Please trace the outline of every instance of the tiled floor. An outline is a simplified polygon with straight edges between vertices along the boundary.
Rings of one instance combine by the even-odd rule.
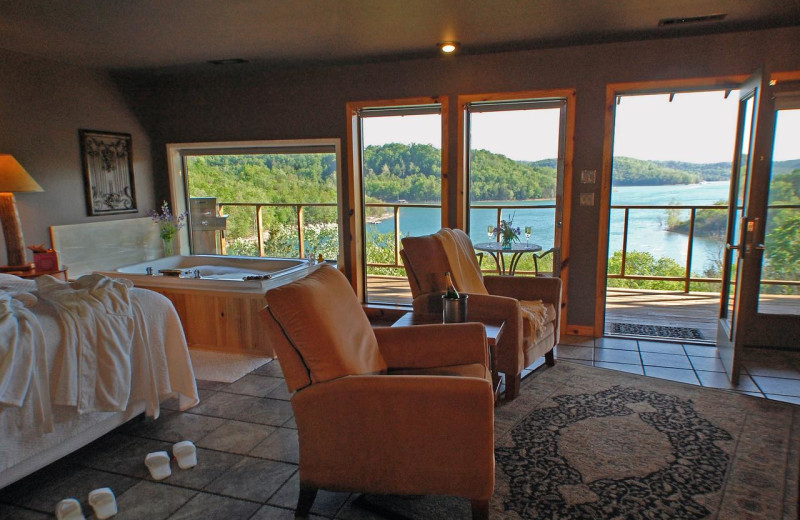
[[[661,378],[714,388],[730,390],[766,398],[800,404],[800,353],[765,349],[746,349],[743,369],[738,386],[734,387],[730,384],[719,357],[716,347],[702,344],[678,343],[630,339],[617,337],[591,338],[566,337],[557,348],[557,358],[567,361]]]
[[[27,520],[52,518],[55,505],[61,498],[74,497],[80,499],[88,519],[93,517],[85,498],[92,489],[109,486],[117,495],[120,512],[114,519],[160,519],[291,520],[298,492],[298,444],[293,415],[278,362],[270,362],[232,384],[200,382],[201,404],[185,413],[174,411],[174,403],[166,402],[160,420],[135,420],[47,468],[0,491],[0,519]],[[719,388],[730,388],[714,347],[610,338],[597,339],[568,338],[556,349],[559,361],[580,363]],[[774,351],[749,351],[741,384],[732,390],[800,404],[800,355]],[[174,462],[172,476],[160,482],[153,481],[143,463],[146,453],[170,449],[174,442],[190,439],[198,445],[198,467],[181,471]],[[320,491],[310,517],[352,520],[367,520],[379,518],[353,504],[356,494]],[[542,365],[543,359],[525,371],[526,375]]]

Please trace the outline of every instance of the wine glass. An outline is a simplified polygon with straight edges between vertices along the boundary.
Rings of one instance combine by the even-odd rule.
[[[526,226],[525,229],[526,240],[526,244],[527,246],[532,232],[532,226]]]
[[[488,225],[487,232],[489,239],[491,239],[494,237],[495,231],[495,227],[492,225]]]

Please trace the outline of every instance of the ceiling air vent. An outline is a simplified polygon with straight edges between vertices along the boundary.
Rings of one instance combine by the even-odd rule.
[[[658,25],[661,26],[669,26],[690,24],[720,21],[726,17],[726,14],[712,14],[710,15],[705,15],[692,17],[688,17],[666,18],[659,20]]]

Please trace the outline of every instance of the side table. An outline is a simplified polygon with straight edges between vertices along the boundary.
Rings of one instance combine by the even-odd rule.
[[[497,362],[495,350],[496,345],[502,334],[505,322],[502,320],[471,320],[474,322],[483,324],[486,331],[487,343],[489,348],[491,369],[493,387],[496,402],[499,394],[501,380],[497,368]],[[438,324],[442,324],[442,314],[420,314],[412,312],[408,312],[391,325],[393,327]]]

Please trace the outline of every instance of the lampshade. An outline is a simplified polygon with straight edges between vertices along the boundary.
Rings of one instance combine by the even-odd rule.
[[[11,154],[0,154],[0,192],[39,192],[44,191],[41,187],[27,172]]]

